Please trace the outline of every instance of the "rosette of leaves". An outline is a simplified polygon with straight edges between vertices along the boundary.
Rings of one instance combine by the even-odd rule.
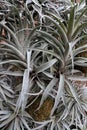
[[[23,80],[14,85],[14,89],[15,97],[15,101],[8,102],[4,101],[4,105],[2,104],[3,109],[0,110],[0,128],[4,130],[6,129],[10,130],[10,129],[34,130],[46,129],[51,130],[68,130],[72,129],[73,123],[76,129],[81,129],[86,128],[86,112],[87,107],[86,98],[86,90],[85,93],[85,97],[83,96],[84,91],[77,87],[73,82],[77,80],[87,81],[87,78],[82,75],[79,70],[75,70],[75,65],[79,64],[80,66],[84,64],[86,66],[87,59],[80,57],[75,57],[83,51],[85,51],[86,44],[82,46],[77,46],[81,41],[85,42],[86,38],[86,34],[82,33],[84,28],[87,23],[81,21],[82,15],[85,14],[86,9],[81,13],[79,15],[77,19],[76,7],[70,7],[68,13],[67,20],[60,17],[54,13],[46,12],[47,16],[42,14],[41,21],[44,17],[44,26],[42,26],[34,28],[29,28],[29,25],[27,28],[23,28],[23,26],[15,32],[15,31],[8,27],[4,21],[0,21],[0,26],[4,28],[8,35],[8,39],[1,37],[0,48],[2,57],[0,63],[3,69],[0,73],[2,75],[4,74],[16,77],[17,80],[21,76]],[[35,120],[31,113],[27,113],[29,108],[34,105],[37,100],[38,97],[42,97],[39,100],[39,105],[35,108],[34,113],[39,110],[42,110],[44,105],[44,109],[43,113],[47,113],[45,105],[48,105],[48,99],[52,100],[52,108],[48,117],[43,120]],[[33,0],[36,4],[39,2]],[[25,35],[27,30],[29,32]],[[31,12],[26,12],[29,13]]]
[[[3,109],[9,111],[9,110],[12,104],[14,108],[14,109],[10,111],[10,112],[11,119],[8,115],[8,113],[6,113],[6,115],[3,115],[4,112],[4,110],[2,110],[1,114],[1,123],[0,128],[4,129],[3,130],[8,127],[8,129],[14,129],[12,128],[18,129],[16,128],[18,127],[24,129],[30,129],[30,121],[29,119],[26,123],[26,120],[24,120],[25,125],[22,124],[21,127],[18,123],[17,127],[13,123],[16,118],[19,114],[21,111],[21,116],[25,117],[24,116],[23,114],[27,107],[33,103],[37,98],[40,94],[41,95],[44,88],[49,83],[50,79],[49,77],[43,74],[43,71],[48,70],[46,69],[50,70],[50,67],[54,65],[57,61],[56,58],[52,58],[43,53],[39,52],[35,52],[31,50],[29,46],[30,42],[29,41],[33,33],[31,31],[27,39],[24,40],[24,30],[21,30],[17,32],[17,35],[15,35],[15,34],[5,23],[1,22],[0,24],[8,33],[11,39],[6,39],[2,37],[1,36],[0,48],[2,57],[3,56],[0,63],[2,67],[1,71],[0,72],[1,75],[5,75],[10,76],[13,84],[13,81],[15,85],[11,86],[14,93],[14,98],[16,99],[12,99],[10,103],[10,101],[4,101],[3,100],[4,104],[9,103],[9,107],[3,106]],[[43,127],[51,121],[42,122],[44,123],[34,122],[34,120],[33,119],[34,124],[38,127],[35,128],[38,129],[41,127]],[[42,49],[46,47],[47,46],[42,40],[42,47],[40,46]],[[21,76],[21,78],[20,82],[14,82],[15,81],[20,79]],[[5,117],[6,116],[7,118],[2,120],[3,116]],[[57,80],[55,79],[52,82]],[[37,44],[38,46],[37,42],[34,46]],[[32,37],[36,40],[35,38],[37,38]],[[17,120],[19,120],[18,117]],[[33,126],[31,127],[32,129],[33,127]],[[13,80],[12,78],[13,75]],[[20,41],[21,39],[21,43]]]
[[[2,105],[3,109],[0,108],[1,110],[0,116],[1,116],[0,128],[4,130],[7,129],[30,129],[30,125],[31,120],[29,120],[30,116],[24,117],[24,111],[26,111],[27,105],[28,103],[28,106],[31,102],[31,105],[42,92],[44,88],[42,87],[42,89],[40,84],[43,84],[44,87],[47,85],[50,80],[47,75],[46,78],[43,73],[42,72],[48,69],[56,63],[56,58],[53,58],[49,57],[45,54],[39,52],[35,52],[30,49],[30,46],[31,38],[36,29],[33,30],[33,26],[32,28],[28,26],[29,27],[25,28],[26,27],[23,23],[20,26],[20,30],[17,30],[15,33],[16,29],[14,29],[14,25],[13,23],[12,28],[8,27],[7,23],[9,23],[7,21],[3,20],[0,22],[0,26],[5,30],[7,34],[7,38],[0,37],[1,41],[0,42],[0,49],[1,59],[0,63],[1,67],[0,75],[6,75],[11,78],[12,85],[11,87],[12,91],[8,87],[9,93],[7,91],[5,92],[5,90],[3,86],[1,86],[3,90],[2,91],[1,93],[3,97]],[[33,123],[35,123],[35,127],[38,127],[35,129],[38,129],[44,126],[51,121],[47,121],[43,123],[39,123],[34,121],[34,119],[33,118]],[[6,96],[10,95],[11,92],[11,95],[13,91],[14,95],[14,98],[9,101],[7,96],[6,98],[5,95],[6,93]],[[42,40],[42,49],[46,47],[45,43]],[[17,124],[17,120],[19,123],[19,119],[21,117],[24,121]],[[42,77],[40,81],[39,78],[39,77]],[[36,37],[32,37],[36,40]],[[20,116],[20,117],[19,117],[18,116],[20,112]],[[33,130],[33,125],[31,127]],[[5,85],[6,89],[8,88]],[[6,109],[6,114],[4,114],[5,112]],[[26,118],[27,119],[23,119],[24,118],[22,117]],[[32,40],[35,42],[37,41]],[[6,105],[9,104],[9,106]],[[19,29],[19,27],[17,28],[18,29]],[[31,100],[32,98],[32,102]]]
[[[33,123],[32,118],[25,110],[22,114],[20,111],[17,115],[15,112],[15,104],[13,104],[7,103],[6,105],[6,102],[3,108],[3,109],[0,110],[0,129],[5,130],[5,129],[9,130],[13,130],[11,129],[16,130],[14,129],[18,130],[17,129],[21,130],[21,129],[25,130],[26,129],[30,130]]]
[[[83,14],[85,18],[85,15],[87,10],[86,6],[82,12],[77,11],[78,5],[70,8],[68,13],[67,20],[62,21],[53,13],[47,12],[48,15],[44,15],[45,23],[45,25],[42,30],[37,30],[38,38],[42,40],[47,44],[47,48],[43,50],[40,46],[40,42],[35,45],[36,46],[32,48],[32,46],[31,45],[31,49],[36,51],[41,52],[47,53],[47,55],[51,55],[51,57],[55,57],[57,60],[56,64],[51,68],[51,71],[47,71],[43,72],[47,76],[49,73],[49,77],[53,77],[49,84],[45,89],[42,95],[42,96],[39,108],[47,98],[47,97],[51,96],[54,100],[54,104],[50,114],[50,118],[52,119],[52,124],[50,125],[50,129],[70,129],[69,124],[77,123],[77,130],[80,123],[79,120],[81,115],[86,121],[86,114],[87,104],[85,99],[85,103],[82,103],[79,94],[77,90],[77,86],[73,84],[72,80],[77,81],[87,81],[87,78],[83,76],[79,69],[75,69],[75,65],[83,66],[87,66],[87,58],[83,57],[77,57],[77,55],[81,53],[86,51],[86,49],[87,45],[85,44],[81,46],[78,45],[82,42],[86,42],[87,35],[82,32],[85,28],[87,24],[87,23],[83,18]],[[78,112],[78,117],[73,117],[72,115],[77,115]],[[72,112],[71,116],[70,117],[69,113]],[[50,26],[48,26],[48,21],[50,24]],[[70,112],[67,110],[71,109],[70,110]],[[54,81],[55,78],[55,83]],[[69,114],[64,114],[67,113]]]

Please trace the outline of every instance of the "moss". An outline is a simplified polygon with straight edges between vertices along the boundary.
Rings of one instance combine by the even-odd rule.
[[[39,110],[37,109],[39,105],[41,98],[40,96],[34,103],[30,106],[29,107],[27,110],[30,115],[35,119],[33,120],[40,121],[48,120],[50,116],[51,110],[53,106],[53,100],[51,98],[47,98],[42,105]]]

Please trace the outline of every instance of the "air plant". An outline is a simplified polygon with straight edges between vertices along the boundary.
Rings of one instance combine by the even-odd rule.
[[[45,1],[39,1],[33,0],[32,6],[32,10],[30,10],[29,1],[27,0],[23,6],[22,4],[21,12],[23,8],[22,14],[20,14],[15,2],[15,9],[18,17],[17,19],[19,23],[11,23],[11,27],[8,26],[8,21],[4,20],[0,21],[0,27],[6,31],[7,37],[3,38],[1,35],[0,40],[0,52],[1,58],[0,65],[1,69],[0,73],[1,77],[4,75],[11,78],[11,84],[6,81],[1,79],[0,85],[1,89],[0,106],[0,128],[3,130],[7,129],[10,130],[45,130],[70,130],[74,128],[77,130],[79,129],[83,130],[86,129],[87,109],[87,98],[86,83],[80,87],[76,83],[80,81],[85,82],[87,81],[87,79],[84,75],[76,66],[87,66],[87,58],[82,57],[78,56],[83,52],[87,51],[85,48],[87,47],[86,42],[87,35],[85,31],[87,23],[85,19],[87,9],[85,5],[83,10],[80,5],[76,5],[70,1],[69,7],[68,9],[64,8],[64,3],[62,9],[61,2],[56,1],[59,5],[57,7],[55,3],[48,1],[46,4]],[[39,24],[35,24],[35,20],[32,15],[36,12],[38,23]],[[46,111],[48,116],[45,115]],[[83,42],[83,45],[79,45]],[[51,106],[51,109],[48,108]],[[26,20],[25,22],[22,20]],[[15,24],[17,25],[15,28]],[[52,12],[49,11],[52,10]]]

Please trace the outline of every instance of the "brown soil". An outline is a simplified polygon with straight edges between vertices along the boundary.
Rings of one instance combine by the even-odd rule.
[[[35,119],[33,120],[40,121],[48,120],[50,116],[51,110],[53,106],[53,100],[51,98],[47,98],[42,105],[38,111],[37,107],[38,108],[40,103],[41,97],[40,97],[30,106],[29,107],[27,110],[30,115]]]
[[[86,74],[87,74],[87,67],[79,67],[82,72]],[[87,58],[87,52],[81,52],[83,53],[79,54],[79,56]],[[87,50],[87,49],[86,48],[86,50]]]
[[[81,88],[84,86],[87,86],[87,81],[73,81],[73,83],[76,87]]]

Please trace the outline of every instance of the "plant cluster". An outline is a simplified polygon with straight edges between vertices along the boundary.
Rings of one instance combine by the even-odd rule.
[[[85,73],[84,68],[87,69],[87,9],[86,2],[83,0],[79,3],[69,0],[33,0],[1,0],[0,3],[0,129],[3,130],[87,130],[87,78]]]

